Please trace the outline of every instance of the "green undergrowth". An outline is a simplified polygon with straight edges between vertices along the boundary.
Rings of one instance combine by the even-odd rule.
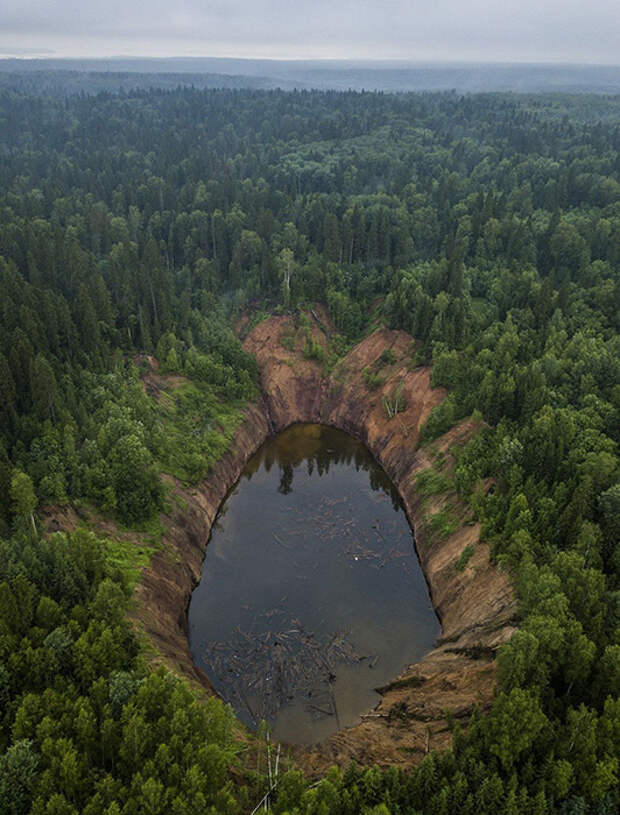
[[[340,363],[352,348],[354,343],[348,340],[340,334],[332,334],[329,338],[327,352],[323,364],[323,373],[325,377],[328,377],[337,370]]]
[[[455,567],[458,572],[463,572],[474,553],[474,549],[472,545],[468,545],[462,550],[461,554],[455,563]]]
[[[429,468],[416,475],[416,488],[424,497],[428,497],[440,494],[454,492],[454,479],[442,473],[436,472],[433,468]]]
[[[149,566],[153,555],[162,547],[164,527],[158,514],[145,521],[128,527],[117,522],[117,533],[113,536],[102,531],[95,517],[85,514],[82,523],[78,529],[85,534],[89,534],[96,538],[106,563],[111,572],[117,571],[130,593],[139,581],[143,570]]]
[[[384,371],[384,367],[393,365],[397,360],[396,356],[392,348],[386,348],[372,364],[365,367],[362,371],[362,376],[369,389],[374,390],[384,385],[389,375]]]
[[[139,581],[142,571],[149,566],[152,557],[158,547],[150,543],[142,541],[138,543],[126,539],[122,540],[104,539],[102,543],[106,560],[113,569],[118,569],[123,575],[128,588],[133,589]]]
[[[216,395],[210,388],[194,383],[187,383],[177,389],[164,391],[169,398],[160,400],[160,413],[157,431],[157,456],[161,469],[186,483],[194,483],[206,477],[213,464],[222,457],[227,450],[243,417],[242,401],[228,401]]]
[[[459,525],[459,520],[446,506],[438,512],[431,515],[427,520],[427,524],[432,533],[437,535],[443,541],[450,537],[457,529]]]

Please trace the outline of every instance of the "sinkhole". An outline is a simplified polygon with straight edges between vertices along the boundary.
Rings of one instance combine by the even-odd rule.
[[[193,593],[188,616],[190,649],[195,663],[204,670],[217,692],[232,705],[239,719],[254,729],[262,719],[269,723],[274,738],[291,743],[308,744],[320,741],[337,730],[355,724],[380,698],[376,691],[431,649],[440,629],[414,546],[412,534],[396,488],[364,445],[343,431],[315,424],[297,424],[267,440],[253,456],[221,506],[206,551],[200,582]]]

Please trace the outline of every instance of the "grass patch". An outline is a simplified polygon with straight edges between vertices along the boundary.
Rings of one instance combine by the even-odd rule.
[[[416,477],[416,488],[424,497],[428,497],[443,493],[452,492],[454,489],[454,483],[453,479],[429,468],[420,473]]]
[[[156,548],[161,544],[164,532],[164,528],[159,516],[160,515],[155,515],[149,520],[137,525],[132,526],[132,529],[140,533],[149,545]]]
[[[391,348],[387,348],[380,354],[379,361],[380,365],[390,365],[396,363],[396,356]]]
[[[279,334],[279,339],[280,345],[290,352],[292,352],[295,350],[296,340],[296,331],[293,329],[287,328]]]
[[[313,360],[323,363],[325,360],[325,352],[322,346],[312,338],[309,332],[308,333],[303,351],[303,357],[308,360]]]
[[[202,386],[195,383],[188,383],[170,393],[171,398],[161,405],[155,448],[161,469],[186,483],[193,484],[205,477],[215,462],[220,459],[230,446],[236,430],[243,418],[242,401],[227,401],[215,394],[209,386]]]
[[[173,493],[171,497],[174,504],[178,507],[184,512],[188,512],[188,503],[177,493]]]
[[[325,378],[338,370],[340,363],[352,346],[352,343],[348,342],[345,338],[338,334],[332,334],[329,338],[329,343],[323,371]]]
[[[441,471],[445,467],[446,463],[446,458],[444,452],[440,450],[437,454],[433,463],[434,470]]]
[[[434,407],[420,433],[420,445],[425,446],[430,442],[447,433],[454,425],[460,417],[457,407],[454,395],[450,394],[444,401]]]
[[[383,367],[394,364],[397,360],[396,356],[391,348],[386,348],[380,355],[370,366],[366,366],[362,371],[362,376],[367,386],[372,390],[384,385],[387,380],[387,375],[381,372]]]
[[[362,371],[362,376],[367,386],[372,390],[376,389],[384,384],[387,378],[382,374],[374,370],[368,366],[365,366]]]
[[[104,543],[106,556],[106,560],[115,568],[122,572],[129,588],[133,589],[140,578],[142,570],[148,566],[157,547],[150,543],[143,542],[139,543],[129,540],[119,540],[105,539]]]
[[[455,563],[455,567],[457,571],[462,572],[464,571],[470,559],[474,553],[474,549],[472,545],[467,545],[462,551],[460,556]]]
[[[458,519],[450,512],[448,508],[445,508],[431,516],[428,522],[428,526],[433,533],[439,536],[441,540],[445,540],[451,536],[457,529],[459,525]]]

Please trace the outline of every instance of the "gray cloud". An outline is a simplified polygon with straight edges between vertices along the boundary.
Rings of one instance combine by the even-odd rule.
[[[137,0],[2,0],[0,7],[0,53],[27,54],[53,50],[58,56],[108,56],[121,53],[148,56],[196,55],[296,58],[327,57],[332,58],[415,59],[514,61],[560,61],[606,63],[620,63],[620,0],[419,0],[303,0],[294,3],[289,0]]]

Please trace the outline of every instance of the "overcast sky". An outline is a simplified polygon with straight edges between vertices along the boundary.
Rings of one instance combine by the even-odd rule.
[[[235,57],[389,59],[460,61],[515,61],[620,63],[620,0],[382,0],[151,0],[0,0],[0,56],[231,56]]]

